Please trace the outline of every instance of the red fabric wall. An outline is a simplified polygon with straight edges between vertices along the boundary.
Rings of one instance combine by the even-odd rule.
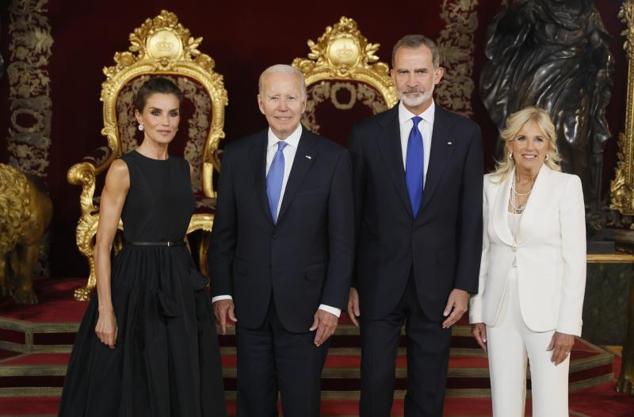
[[[52,84],[53,107],[51,160],[48,172],[47,184],[55,205],[55,215],[51,228],[51,274],[55,277],[87,275],[87,265],[76,248],[74,239],[75,227],[79,212],[79,188],[68,184],[66,174],[69,167],[105,141],[99,132],[102,127],[101,105],[99,98],[103,67],[112,65],[114,52],[128,50],[128,34],[146,18],[156,16],[162,8],[177,13],[182,24],[195,36],[205,37],[200,49],[215,59],[217,71],[224,75],[230,103],[226,111],[225,131],[229,140],[265,127],[265,123],[256,106],[257,79],[263,68],[276,63],[291,63],[293,58],[306,56],[309,51],[305,41],[309,39],[317,40],[326,26],[336,23],[342,15],[354,18],[368,41],[381,44],[379,55],[382,61],[389,62],[392,44],[405,33],[424,33],[435,38],[444,25],[438,14],[444,1],[410,1],[374,3],[357,0],[348,1],[324,0],[317,2],[257,2],[252,0],[237,2],[213,2],[190,0],[173,1],[159,0],[136,2],[113,0],[106,2],[49,0],[49,13],[54,41],[52,58],[49,68]],[[624,121],[626,77],[626,63],[620,33],[624,27],[616,17],[621,0],[602,0],[597,2],[605,24],[613,37],[612,49],[616,59],[615,85],[608,118],[613,135],[623,130]],[[477,86],[487,25],[500,8],[500,0],[479,0],[478,13],[479,27],[476,33],[475,79]],[[476,91],[473,97],[474,118],[482,126],[487,154],[487,169],[493,166],[492,152],[498,134],[478,98]],[[5,110],[0,113],[0,161],[7,161],[5,138],[8,124],[7,81],[5,76],[0,82],[0,104]],[[614,138],[606,146],[606,190],[613,173],[616,144]],[[7,30],[6,15],[2,17],[0,49],[6,59]]]

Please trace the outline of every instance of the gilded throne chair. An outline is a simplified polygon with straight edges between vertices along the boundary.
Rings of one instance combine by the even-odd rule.
[[[87,300],[96,283],[93,253],[96,232],[99,219],[99,197],[94,191],[102,189],[106,172],[113,160],[136,148],[142,139],[142,133],[138,131],[134,113],[133,98],[140,87],[149,77],[159,75],[169,78],[175,82],[184,93],[185,98],[181,106],[181,118],[179,132],[170,146],[170,154],[182,156],[189,161],[192,171],[192,188],[196,197],[196,209],[188,228],[188,241],[197,259],[205,259],[206,239],[200,235],[211,231],[215,201],[214,176],[219,168],[218,145],[223,137],[224,111],[228,100],[222,76],[215,72],[213,58],[197,50],[203,38],[195,38],[180,24],[176,15],[163,10],[158,16],[147,20],[130,35],[130,46],[128,51],[114,53],[115,65],[103,69],[107,79],[102,84],[101,96],[104,126],[100,133],[107,139],[107,144],[98,148],[90,155],[71,167],[67,174],[69,182],[82,187],[80,198],[81,213],[76,230],[76,240],[78,248],[88,261],[90,274],[86,286],[75,290],[75,299]],[[205,273],[205,262],[200,262]],[[197,244],[195,252],[193,245],[194,240]]]
[[[389,74],[388,64],[379,61],[377,54],[380,44],[370,43],[361,33],[356,22],[352,18],[342,17],[335,25],[326,27],[325,31],[315,44],[311,39],[307,41],[310,51],[307,58],[295,58],[292,64],[304,74],[307,88],[307,105],[302,121],[303,125],[314,132],[333,139],[341,144],[345,144],[349,132],[354,123],[366,117],[377,114],[390,108],[398,102],[398,95]]]

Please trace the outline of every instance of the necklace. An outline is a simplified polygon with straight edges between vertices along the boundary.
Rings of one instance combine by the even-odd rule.
[[[520,196],[527,196],[531,193],[532,189],[532,185],[528,192],[524,193],[522,193],[518,192],[516,188],[515,182],[515,180],[511,186],[511,187],[515,195]]]
[[[523,205],[519,205],[517,201],[517,197],[512,195],[510,201],[509,199],[510,204],[511,212],[515,214],[522,214],[525,208],[526,204],[525,202]]]
[[[522,214],[525,208],[528,201],[528,198],[531,194],[534,183],[534,181],[531,182],[531,186],[527,193],[521,193],[517,191],[516,186],[516,182],[517,178],[515,176],[511,185],[511,195],[509,201],[510,208],[512,213],[517,214]],[[523,204],[520,203],[521,197],[526,197],[526,198]]]

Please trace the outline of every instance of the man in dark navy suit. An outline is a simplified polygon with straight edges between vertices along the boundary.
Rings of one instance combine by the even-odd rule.
[[[268,129],[230,143],[225,148],[218,188],[218,198],[209,255],[214,311],[223,335],[229,322],[236,322],[238,417],[275,417],[278,389],[281,394],[283,412],[286,417],[319,417],[320,378],[327,351],[329,337],[334,333],[341,310],[346,307],[354,257],[352,176],[350,156],[346,149],[303,128],[299,121],[307,103],[303,74],[289,65],[276,65],[265,70],[260,77],[258,104],[269,125]]]
[[[350,140],[353,163],[358,246],[353,287],[350,292],[348,311],[355,324],[360,323],[362,346],[360,417],[389,417],[393,399],[395,361],[401,328],[405,323],[407,336],[408,387],[405,402],[405,417],[442,417],[451,331],[450,327],[459,320],[468,307],[469,294],[477,292],[482,240],[482,195],[483,161],[480,130],[472,121],[443,109],[434,103],[432,92],[443,76],[438,50],[433,41],[421,35],[407,35],[394,46],[391,73],[400,97],[400,103],[390,110],[357,124],[353,129]]]

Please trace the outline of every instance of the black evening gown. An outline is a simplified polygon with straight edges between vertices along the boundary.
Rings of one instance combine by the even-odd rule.
[[[218,341],[205,279],[197,270],[190,254],[185,246],[138,246],[127,244],[113,260],[111,277],[112,299],[118,326],[116,348],[112,350],[99,341],[94,331],[98,315],[97,296],[92,297],[78,332],[68,368],[60,408],[60,417],[226,417]],[[171,157],[166,160],[155,160],[132,151],[121,158],[127,163],[130,177],[130,187],[122,213],[125,242],[150,242],[183,241],[194,207],[188,163],[183,159]]]

